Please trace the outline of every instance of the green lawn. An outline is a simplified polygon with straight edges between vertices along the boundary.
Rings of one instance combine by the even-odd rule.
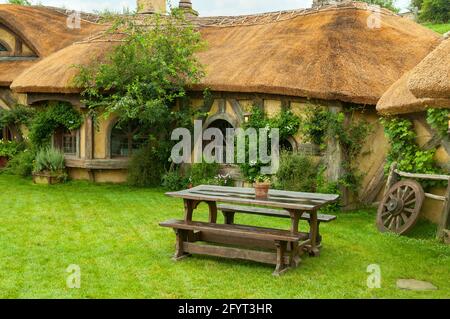
[[[325,246],[320,258],[305,258],[300,267],[278,278],[272,276],[273,267],[255,263],[196,257],[176,263],[170,259],[174,249],[174,233],[158,226],[158,222],[182,215],[182,202],[165,197],[162,190],[137,189],[112,185],[95,185],[84,182],[73,182],[56,187],[36,186],[29,181],[10,176],[0,175],[0,289],[0,298],[328,298],[439,298],[450,297],[450,247],[439,244],[433,239],[434,227],[427,223],[421,223],[410,237],[400,237],[378,233],[374,225],[375,214],[373,210],[339,214],[337,222],[322,226]],[[439,287],[439,291],[429,292],[399,291],[394,285],[399,278],[411,278],[430,281]],[[368,289],[366,267],[371,264],[379,264],[382,272],[382,289]],[[71,263],[81,266],[81,289],[66,288],[67,268]],[[254,217],[241,217],[238,222],[272,226],[287,227],[288,222]],[[206,209],[200,215],[202,219],[206,218]]]
[[[441,34],[443,34],[449,31],[450,31],[450,23],[444,24],[436,24],[426,23],[425,26]]]

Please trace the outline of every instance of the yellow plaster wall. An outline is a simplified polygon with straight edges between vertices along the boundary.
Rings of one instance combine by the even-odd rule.
[[[99,183],[125,183],[127,180],[127,170],[102,170],[100,171],[94,171],[95,181]]]
[[[281,112],[282,108],[282,102],[279,100],[264,100],[264,109],[266,113],[269,118],[273,118],[274,117]]]
[[[372,129],[371,134],[367,137],[360,154],[356,159],[356,163],[358,163],[358,171],[363,175],[361,189],[364,190],[368,185],[372,181],[379,171],[380,167],[385,165],[387,153],[390,147],[387,139],[384,134],[384,129],[379,121],[379,117],[375,110],[367,110],[363,113],[355,113],[355,120],[360,120],[364,119],[370,123]]]
[[[291,108],[290,108],[293,113],[302,119],[304,119],[306,115],[306,111],[308,107],[310,107],[311,106],[305,103],[295,102],[291,102]],[[299,131],[294,137],[294,139],[298,142],[296,143],[301,143],[303,139],[303,137],[301,133]]]
[[[94,132],[94,158],[97,159],[105,159],[107,154],[107,144],[106,146],[107,139],[108,129],[112,122],[115,121],[115,116],[112,116],[107,119],[101,118],[100,117],[99,122]]]
[[[68,174],[70,179],[79,180],[89,180],[89,175],[86,169],[80,168],[69,168],[68,170]]]

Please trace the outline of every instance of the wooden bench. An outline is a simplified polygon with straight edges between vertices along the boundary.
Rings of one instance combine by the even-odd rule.
[[[170,220],[160,224],[160,226],[174,229],[176,236],[176,251],[174,259],[179,260],[193,254],[197,254],[237,259],[247,260],[276,265],[274,275],[279,275],[291,267],[297,267],[300,262],[300,256],[305,246],[311,242],[307,233],[298,233],[294,234],[289,231],[258,227],[253,227],[240,225],[218,224],[212,223],[177,220]],[[258,248],[259,250],[229,247],[233,245]],[[209,245],[205,243],[220,244],[223,246],[215,245]],[[261,251],[261,249],[267,249],[273,251]],[[195,242],[204,242],[201,245]]]
[[[229,225],[234,224],[235,213],[239,213],[256,215],[283,218],[292,218],[289,212],[285,210],[273,209],[257,207],[237,205],[219,204],[218,209],[222,211],[225,220],[225,224]],[[328,223],[337,219],[337,217],[333,215],[319,214],[318,215],[317,244],[321,245],[322,237],[320,234],[320,222]],[[300,219],[310,222],[310,214],[306,213],[303,213]]]

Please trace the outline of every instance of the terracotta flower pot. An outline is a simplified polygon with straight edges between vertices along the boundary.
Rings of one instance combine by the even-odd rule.
[[[255,183],[254,182],[255,195],[256,199],[266,200],[268,198],[268,194],[271,184],[266,182],[262,183],[257,183],[259,182]]]

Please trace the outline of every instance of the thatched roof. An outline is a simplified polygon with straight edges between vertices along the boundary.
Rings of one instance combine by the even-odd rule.
[[[400,80],[393,84],[380,100],[377,106],[377,110],[381,113],[387,115],[401,114],[417,112],[425,110],[430,107],[437,108],[450,108],[450,40],[446,40],[441,43],[439,47],[430,54],[421,62],[409,72],[404,75]]]
[[[49,8],[41,6],[23,6],[2,4],[0,7],[0,25],[4,25],[23,40],[35,53],[39,59],[32,61],[0,61],[0,85],[9,85],[18,75],[41,59],[73,43],[105,29],[105,26],[81,20],[81,29],[69,29],[67,25],[67,15]]]
[[[438,45],[440,38],[436,33],[386,10],[381,11],[381,29],[369,28],[367,21],[373,13],[366,4],[348,3],[343,5],[258,15],[235,17],[193,18],[209,47],[198,55],[200,60],[206,67],[207,74],[201,84],[191,88],[198,91],[207,88],[216,91],[264,93],[346,101],[356,103],[375,104],[384,92],[407,71],[413,67]],[[79,92],[70,78],[74,73],[73,65],[86,63],[86,53],[81,48],[88,46],[95,52],[89,55],[94,59],[98,58],[97,51],[101,55],[111,43],[94,41],[89,44],[83,43],[74,44],[47,58],[34,67],[26,71],[14,81],[12,88],[18,92],[53,92],[68,93]],[[102,50],[95,50],[95,46],[102,46]]]

